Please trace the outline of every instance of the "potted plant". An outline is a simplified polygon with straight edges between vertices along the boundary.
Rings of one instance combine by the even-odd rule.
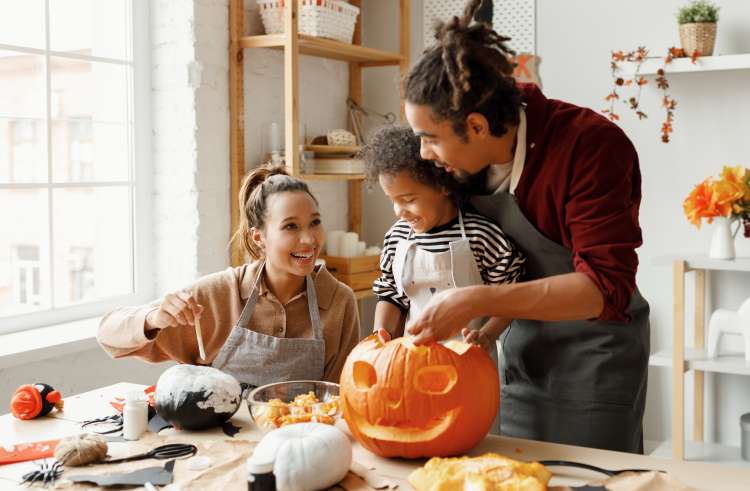
[[[700,56],[712,56],[716,37],[719,7],[707,0],[694,0],[689,4],[679,9],[677,15],[681,45],[686,54],[691,54],[697,51]]]

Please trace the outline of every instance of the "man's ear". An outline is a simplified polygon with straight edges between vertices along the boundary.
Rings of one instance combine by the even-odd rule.
[[[262,231],[258,228],[252,227],[249,232],[251,241],[261,249],[265,249],[264,237]]]
[[[490,135],[490,131],[489,124],[485,116],[479,113],[473,112],[466,117],[466,131],[475,137],[484,137]]]

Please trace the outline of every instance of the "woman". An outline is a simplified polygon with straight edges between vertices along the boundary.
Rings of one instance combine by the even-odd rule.
[[[501,413],[503,435],[641,453],[649,345],[649,307],[634,285],[638,262],[635,250],[642,242],[638,218],[641,181],[636,151],[622,130],[591,110],[547,98],[534,86],[515,85],[505,39],[485,24],[470,24],[480,0],[469,1],[463,17],[438,27],[436,43],[422,55],[405,79],[406,116],[415,133],[421,137],[421,157],[476,185],[479,193],[471,202],[479,212],[494,219],[527,255],[525,282],[509,285],[472,286],[439,292],[407,329],[419,343],[451,337],[475,317],[490,316],[515,319],[503,335],[504,368]]]
[[[300,379],[320,379],[337,382],[346,357],[358,341],[359,321],[355,296],[350,288],[337,280],[323,267],[316,267],[315,262],[326,238],[317,202],[304,182],[288,176],[283,167],[262,166],[253,170],[245,177],[240,192],[241,222],[235,238],[240,240],[252,262],[203,277],[191,285],[149,305],[118,309],[103,317],[98,333],[99,344],[113,357],[135,356],[151,362],[174,360],[182,363],[208,364],[231,374],[241,382],[254,386],[280,381]],[[206,360],[201,359],[193,325],[199,318],[205,345]]]

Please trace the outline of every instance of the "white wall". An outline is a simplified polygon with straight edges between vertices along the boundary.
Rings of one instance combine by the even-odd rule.
[[[671,347],[671,272],[669,268],[653,266],[653,257],[682,252],[700,253],[709,250],[710,226],[697,230],[686,221],[680,205],[693,186],[707,176],[718,174],[724,164],[750,166],[750,147],[747,142],[750,125],[747,115],[750,110],[750,70],[696,74],[668,75],[671,95],[678,101],[672,140],[669,144],[660,143],[659,130],[663,117],[659,102],[661,93],[652,86],[645,87],[641,102],[650,119],[638,123],[623,106],[621,124],[638,149],[643,179],[643,199],[640,215],[645,244],[639,251],[640,265],[637,283],[652,306],[652,351]],[[546,95],[598,110],[606,106],[603,99],[612,86],[608,66],[611,50],[631,50],[642,45],[652,50],[652,54],[664,55],[669,46],[680,46],[674,13],[683,2],[676,0],[656,2],[638,0],[624,4],[591,0],[568,2],[541,0],[537,3],[537,53],[542,57],[541,74]],[[708,439],[739,446],[739,415],[750,411],[750,379],[741,376],[707,376],[706,434]],[[651,368],[647,403],[646,439],[663,439],[670,435],[671,394],[670,369]],[[750,3],[724,1],[721,6],[716,54],[750,53],[750,34],[746,28],[750,19]],[[716,274],[710,276],[708,310],[718,307],[735,308],[750,295],[750,277],[734,274]],[[738,254],[750,255],[750,239],[738,238]],[[692,324],[692,311],[688,309],[687,322]],[[686,400],[692,401],[692,393],[688,388]],[[690,428],[693,420],[688,417],[685,428]]]

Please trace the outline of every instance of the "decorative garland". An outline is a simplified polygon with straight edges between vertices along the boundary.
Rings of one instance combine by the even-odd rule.
[[[633,51],[626,52],[620,51],[613,51],[611,55],[610,69],[613,82],[613,90],[605,97],[605,101],[609,102],[609,107],[601,110],[612,121],[617,122],[621,117],[615,112],[615,101],[622,99],[617,88],[636,86],[637,90],[636,94],[623,101],[630,109],[634,111],[639,120],[648,118],[647,114],[640,108],[640,100],[642,87],[648,83],[647,79],[640,74],[641,65],[646,61],[649,50],[642,46]],[[669,85],[666,75],[665,67],[676,57],[686,57],[685,52],[680,48],[670,47],[661,68],[657,69],[655,82],[658,89],[663,92],[662,101],[662,106],[665,110],[666,116],[661,128],[661,139],[663,143],[668,143],[673,130],[674,112],[678,102],[668,94]],[[628,62],[635,63],[635,70],[632,78],[625,79],[618,74],[621,62]],[[696,49],[691,56],[691,62],[695,64],[700,54]]]

